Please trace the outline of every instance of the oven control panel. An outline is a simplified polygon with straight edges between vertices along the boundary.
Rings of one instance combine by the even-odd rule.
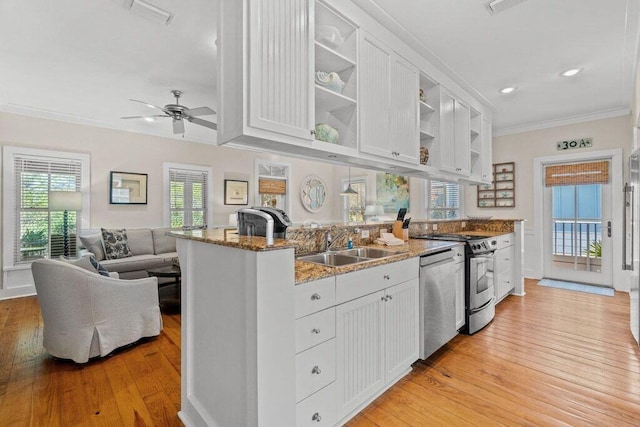
[[[478,254],[494,252],[497,248],[497,239],[489,238],[490,239],[477,240],[473,240],[468,242],[468,246],[469,245],[473,254]]]

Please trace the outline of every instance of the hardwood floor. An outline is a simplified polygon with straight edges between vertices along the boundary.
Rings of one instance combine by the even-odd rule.
[[[426,361],[416,363],[413,371],[350,422],[350,426],[506,425],[640,425],[640,353],[628,329],[628,294],[618,292],[613,298],[542,287],[528,280],[526,297],[509,297],[497,307],[497,317],[486,329],[472,336],[459,336]],[[164,329],[160,336],[84,365],[52,359],[42,348],[42,323],[36,297],[0,301],[0,426],[64,426],[87,425],[123,426],[181,426],[176,414],[180,404],[180,314],[163,315]]]

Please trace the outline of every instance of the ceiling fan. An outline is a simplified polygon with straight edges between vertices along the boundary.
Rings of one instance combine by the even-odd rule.
[[[201,107],[190,109],[188,107],[179,104],[179,99],[183,92],[179,90],[170,91],[175,98],[175,104],[168,104],[163,107],[159,107],[140,100],[130,99],[130,101],[141,103],[149,107],[162,111],[164,114],[140,116],[134,116],[120,117],[123,119],[143,119],[151,121],[158,117],[172,117],[173,134],[182,134],[185,132],[184,123],[185,118],[189,122],[210,128],[217,131],[217,124],[212,122],[201,119],[195,116],[200,116],[216,114],[215,111],[208,107]]]

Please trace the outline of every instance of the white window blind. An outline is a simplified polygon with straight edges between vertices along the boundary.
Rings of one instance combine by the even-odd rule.
[[[461,217],[461,192],[459,184],[452,183],[441,181],[429,181],[427,188],[427,197],[428,203],[427,210],[429,219],[455,219]]]
[[[14,249],[13,258],[16,264],[30,261],[47,256],[56,257],[63,253],[63,211],[49,211],[48,195],[50,191],[81,191],[82,162],[74,159],[51,158],[21,155],[14,155],[15,201],[15,226],[13,236],[13,245]],[[78,213],[70,211],[69,216],[70,252],[73,257],[76,253],[76,237],[78,226]]]
[[[200,170],[192,170],[173,168],[169,168],[170,190],[170,224],[171,228],[195,227],[206,227],[208,187],[208,172]]]

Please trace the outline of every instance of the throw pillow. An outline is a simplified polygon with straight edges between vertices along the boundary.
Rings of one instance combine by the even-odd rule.
[[[76,259],[70,259],[60,255],[60,260],[94,273],[98,273],[104,276],[109,277],[109,272],[102,265],[97,262],[93,256],[87,256]]]
[[[90,252],[93,253],[97,261],[101,261],[105,259],[105,256],[102,241],[102,234],[94,234],[96,235],[84,236],[79,236],[82,246]]]
[[[100,275],[107,276],[105,277],[110,277],[109,271],[92,256],[90,256],[89,259],[92,265]]]
[[[101,230],[102,234],[102,238],[104,245],[105,256],[107,260],[124,258],[132,256],[128,243],[127,235],[125,229],[117,230],[110,230],[102,228]]]

